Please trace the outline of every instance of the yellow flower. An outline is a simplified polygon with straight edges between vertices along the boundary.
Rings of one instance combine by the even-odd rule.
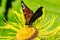
[[[22,28],[18,31],[18,32],[16,36],[16,39],[19,40],[23,40],[31,38],[31,36],[35,33],[36,29],[34,27],[30,27],[26,26]]]

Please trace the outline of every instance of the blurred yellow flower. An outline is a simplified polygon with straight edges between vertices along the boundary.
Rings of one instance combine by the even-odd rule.
[[[35,32],[35,31],[34,27],[30,27],[26,26],[22,28],[18,31],[16,38],[18,40],[23,40],[31,38],[31,37]]]

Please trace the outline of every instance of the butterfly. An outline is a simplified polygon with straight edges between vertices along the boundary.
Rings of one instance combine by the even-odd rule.
[[[21,2],[22,8],[26,21],[26,23],[24,24],[28,25],[32,25],[33,22],[41,16],[42,16],[43,13],[42,8],[44,7],[39,7],[35,13],[33,13],[33,11],[26,6],[22,0]]]
[[[38,19],[39,17],[42,16],[43,12],[42,9],[43,7],[38,8],[37,11],[34,14],[33,11],[26,6],[23,1],[21,1],[22,9],[24,13],[24,14],[26,21],[25,25],[28,25],[28,27],[23,27],[22,30],[21,30],[17,33],[17,39],[19,40],[20,39],[22,38],[22,39],[25,39],[25,40],[32,40],[35,39],[38,36],[38,33],[39,33],[38,29],[36,27],[32,26],[32,24],[36,19]],[[28,31],[26,33],[24,32],[21,33],[22,30],[23,30],[23,28],[24,28],[24,30]],[[23,34],[22,37],[21,36],[20,34]],[[26,34],[28,34],[28,36]],[[30,33],[32,33],[30,34]],[[24,36],[23,36],[24,35]]]

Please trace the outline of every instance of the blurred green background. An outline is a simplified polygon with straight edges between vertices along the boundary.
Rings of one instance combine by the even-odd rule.
[[[39,38],[40,40],[60,40],[60,34],[59,34],[60,33],[60,0],[22,0],[22,1],[24,1],[24,2],[31,10],[33,10],[34,13],[41,6],[45,7],[43,8],[43,16],[41,18],[39,18],[39,20],[35,21],[33,24],[35,26],[38,25],[37,27],[38,27],[39,31],[41,31],[41,30],[45,30],[44,34],[39,35]],[[2,0],[2,2],[1,2],[1,6],[0,6],[0,40],[13,40],[15,37],[17,32],[14,30],[9,28],[9,29],[6,27],[6,28],[4,28],[6,24],[4,24],[4,18],[6,18],[4,17],[4,13],[6,10],[5,10],[6,2],[7,2],[7,0]],[[17,14],[23,14],[22,7],[21,7],[21,0],[16,0],[12,2],[12,8],[9,8],[9,10],[8,10],[8,22],[10,23],[10,25],[12,25],[17,28],[18,25],[20,25],[23,26],[25,22],[24,21],[22,22],[21,18],[18,18],[18,15],[15,14],[13,14],[12,9],[15,10],[16,12],[19,12]],[[52,31],[54,31],[54,33],[56,32],[56,34],[54,36],[53,33],[51,33],[52,35],[48,35],[47,38],[45,38],[46,35],[45,35],[45,33],[48,33]],[[16,25],[12,24],[12,23],[16,23]],[[11,32],[11,34],[7,34]],[[7,25],[9,25],[8,23]],[[56,31],[58,31],[57,33]],[[53,30],[56,30],[56,31]],[[16,20],[16,19],[18,19]],[[37,23],[39,23],[37,24]],[[6,30],[4,31],[4,30]],[[5,37],[5,36],[7,36]],[[24,17],[24,16],[23,17]],[[19,20],[20,19],[20,20]],[[24,19],[25,20],[25,19]],[[18,22],[17,22],[18,21]],[[39,25],[38,24],[39,24]],[[8,26],[9,27],[9,26]],[[45,35],[45,36],[44,36]],[[12,37],[12,38],[11,38]]]

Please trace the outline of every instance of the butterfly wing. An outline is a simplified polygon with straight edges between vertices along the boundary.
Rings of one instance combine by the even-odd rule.
[[[38,8],[37,10],[31,18],[29,22],[31,24],[37,19],[41,16],[42,16],[43,13],[42,10],[43,7]]]
[[[29,22],[31,18],[33,15],[33,11],[28,8],[24,3],[25,2],[21,1],[22,6],[22,10],[23,10],[26,21],[26,23],[24,24],[29,25]]]

